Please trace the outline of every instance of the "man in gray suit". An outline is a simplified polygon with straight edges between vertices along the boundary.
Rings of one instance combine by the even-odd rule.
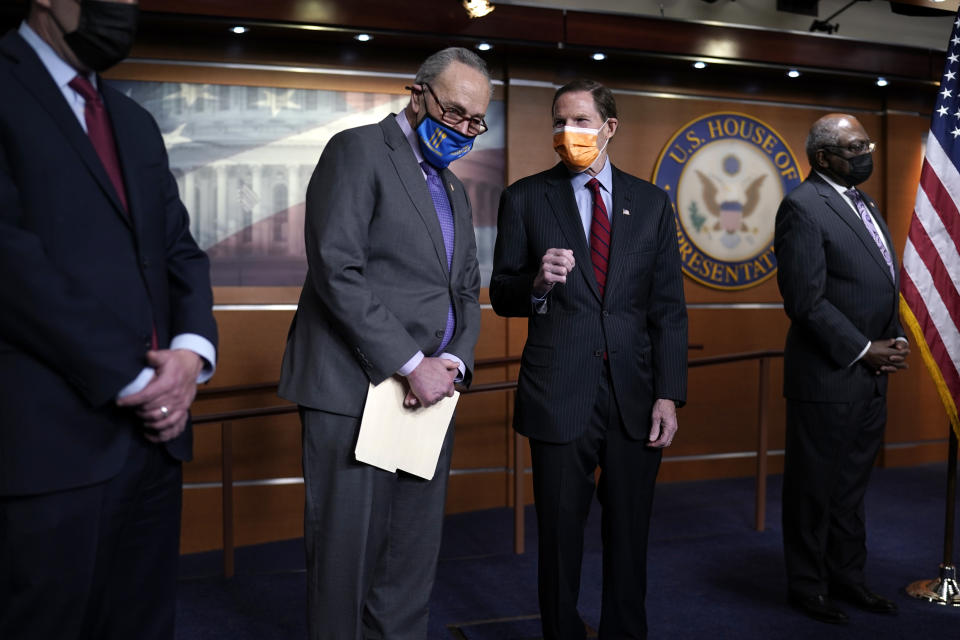
[[[887,375],[903,368],[909,351],[898,317],[898,267],[889,232],[874,200],[854,187],[871,176],[874,145],[855,117],[831,113],[814,123],[807,138],[806,151],[812,170],[808,178],[782,201],[776,217],[775,248],[778,264],[777,280],[791,323],[785,345],[784,395],[788,399],[783,506],[783,535],[790,604],[812,618],[839,625],[848,622],[847,614],[833,603],[836,598],[873,613],[896,613],[896,604],[871,592],[865,585],[864,568],[866,559],[864,497],[870,472],[882,442],[886,418]]]
[[[309,268],[283,359],[280,396],[300,404],[303,429],[303,461],[306,490],[305,534],[308,578],[308,624],[311,640],[384,637],[394,640],[426,638],[428,605],[438,555],[452,442],[451,424],[433,480],[427,481],[402,473],[390,473],[355,461],[354,450],[369,385],[398,375],[408,388],[405,406],[429,406],[454,392],[454,381],[469,385],[480,325],[479,276],[471,208],[462,183],[445,166],[469,151],[476,136],[486,131],[484,119],[492,89],[484,61],[466,49],[448,48],[429,57],[417,73],[407,109],[378,123],[340,132],[326,145],[307,190],[305,235]]]

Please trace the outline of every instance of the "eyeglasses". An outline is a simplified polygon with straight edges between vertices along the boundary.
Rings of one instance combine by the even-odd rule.
[[[484,118],[475,116],[468,116],[458,107],[446,108],[430,86],[425,81],[423,84],[427,89],[441,111],[441,119],[446,125],[455,126],[459,125],[465,121],[469,122],[467,129],[468,133],[475,136],[486,132],[488,128]]]
[[[876,143],[869,141],[857,141],[847,146],[825,145],[821,148],[828,149],[833,149],[845,151],[855,156],[874,152],[876,148]]]

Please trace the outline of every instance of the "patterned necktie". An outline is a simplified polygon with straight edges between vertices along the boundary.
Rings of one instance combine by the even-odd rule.
[[[454,220],[452,210],[446,190],[436,168],[425,161],[420,164],[426,176],[428,189],[434,204],[441,228],[445,248],[448,271],[451,267],[454,245]],[[448,308],[446,325],[441,343],[434,355],[441,353],[451,340],[455,329],[455,319],[452,301]]]
[[[123,179],[119,164],[113,132],[106,112],[99,94],[87,78],[81,75],[77,75],[69,82],[69,86],[75,91],[82,96],[85,102],[85,118],[88,136],[95,149],[120,200],[125,211],[128,211],[128,207]]]
[[[854,188],[850,188],[844,192],[854,204],[866,229],[875,242],[887,265],[892,278],[896,280],[891,256],[887,248],[879,234],[871,215],[866,205],[858,191]]]
[[[611,235],[609,217],[600,190],[600,182],[594,177],[585,184],[592,191],[592,218],[590,228],[590,236],[591,258],[594,272],[602,299],[604,295],[609,255],[610,239]]]

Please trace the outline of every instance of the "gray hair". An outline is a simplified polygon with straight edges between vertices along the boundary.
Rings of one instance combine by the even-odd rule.
[[[840,118],[831,118],[825,117],[816,121],[811,128],[808,134],[805,147],[808,160],[811,166],[816,166],[816,154],[818,150],[826,146],[838,146],[839,140],[839,128]]]
[[[437,77],[453,62],[459,62],[481,72],[487,80],[491,94],[493,89],[487,65],[482,58],[470,50],[460,47],[449,47],[430,55],[421,65],[415,77],[415,84],[432,84]]]

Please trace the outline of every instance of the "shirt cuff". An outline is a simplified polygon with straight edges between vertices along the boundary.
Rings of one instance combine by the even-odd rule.
[[[425,357],[422,351],[418,351],[415,355],[410,358],[401,368],[397,370],[397,374],[406,377],[418,366]]]
[[[138,392],[145,388],[149,382],[153,379],[155,372],[154,368],[150,367],[144,367],[136,378],[120,390],[117,395],[117,399],[123,398]]]
[[[203,367],[197,378],[198,385],[212,379],[216,365],[216,351],[212,343],[207,339],[197,334],[186,333],[177,335],[171,340],[170,349],[186,349],[195,353],[203,360]],[[144,367],[133,381],[128,384],[117,393],[117,399],[137,393],[146,387],[155,375],[155,369],[151,367]]]
[[[464,378],[465,374],[465,366],[462,360],[454,354],[444,352],[439,355],[440,358],[444,358],[457,363],[459,373],[454,382],[462,382]]]
[[[189,333],[185,333],[176,335],[171,341],[169,349],[184,349],[192,351],[198,355],[203,361],[203,368],[197,378],[197,384],[204,383],[211,379],[214,373],[216,366],[216,350],[212,343],[207,339],[197,334]]]
[[[866,345],[856,358],[848,365],[848,368],[858,362],[867,352],[872,344],[869,340]]]

